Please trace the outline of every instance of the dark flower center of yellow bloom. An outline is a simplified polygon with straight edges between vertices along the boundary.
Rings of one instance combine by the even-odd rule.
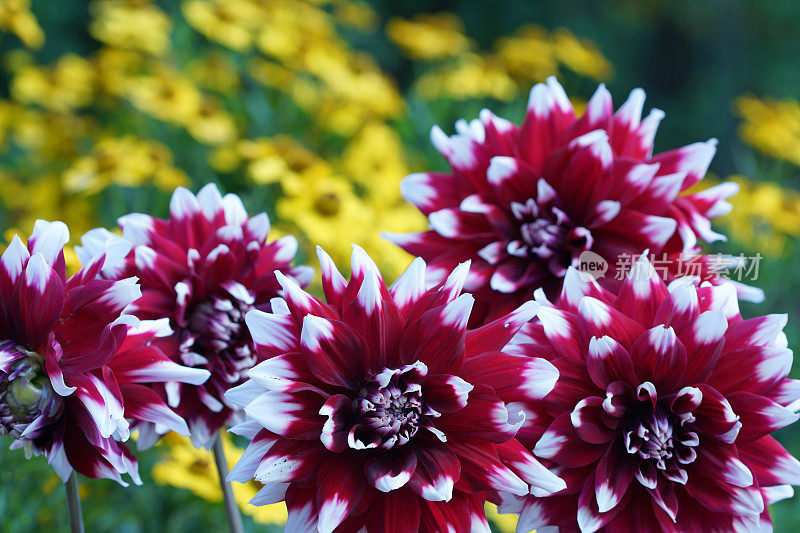
[[[317,212],[324,216],[332,217],[338,214],[341,206],[341,199],[334,192],[326,192],[316,197],[314,204],[314,207]]]
[[[207,460],[199,459],[192,462],[189,467],[190,472],[197,474],[206,474],[211,464]]]
[[[170,85],[162,85],[160,89],[160,98],[164,100],[169,100],[173,99],[176,95],[174,88]]]
[[[117,169],[119,161],[116,157],[112,155],[105,152],[100,152],[96,159],[96,165],[98,173],[104,173],[112,171]]]

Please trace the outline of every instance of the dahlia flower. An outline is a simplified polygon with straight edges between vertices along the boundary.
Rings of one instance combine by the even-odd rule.
[[[251,309],[270,310],[270,298],[277,296],[279,287],[273,271],[278,270],[304,285],[311,281],[314,272],[310,267],[290,266],[297,249],[297,240],[290,235],[272,242],[266,241],[271,226],[265,213],[249,217],[238,197],[230,193],[223,198],[215,185],[209,183],[195,196],[183,187],[176,188],[170,203],[170,218],[165,220],[138,213],[126,215],[119,219],[123,237],[133,245],[122,266],[103,269],[103,275],[112,279],[138,276],[143,294],[128,310],[142,320],[168,319],[171,333],[158,339],[159,347],[174,361],[187,366],[209,370],[211,378],[202,385],[167,383],[164,392],[170,405],[188,422],[194,446],[209,448],[219,428],[232,420],[235,410],[223,397],[225,391],[241,382],[244,371],[258,362],[258,356],[253,352],[251,338],[244,325],[244,315]],[[85,249],[91,250],[115,239],[114,235],[102,228],[86,233],[82,240]],[[157,435],[150,434],[145,437],[152,441]]]
[[[501,351],[519,328],[533,317],[533,304],[524,305],[498,321],[467,333],[466,327],[473,301],[471,294],[460,295],[469,264],[459,265],[445,282],[426,290],[425,263],[418,258],[390,289],[367,254],[355,246],[349,283],[342,276],[326,253],[318,249],[327,304],[304,292],[294,281],[278,273],[284,298],[273,301],[272,312],[252,311],[245,317],[257,350],[265,360],[249,371],[250,380],[228,392],[227,399],[244,408],[248,420],[231,430],[252,440],[228,479],[243,482],[253,478],[265,485],[251,503],[259,505],[285,500],[290,514],[285,530],[330,532],[489,531],[482,506],[487,498],[497,500],[501,491],[523,496],[532,492],[547,494],[565,486],[513,438],[526,419],[519,401],[539,399],[552,389],[558,373],[546,360],[508,355]]]
[[[0,419],[0,435],[13,437],[12,448],[24,448],[27,456],[43,454],[65,482],[74,469],[87,477],[113,479],[126,485],[121,475],[126,473],[139,484],[136,459],[122,442],[128,439],[132,426],[156,425],[188,435],[187,424],[170,409],[150,387],[154,382],[177,381],[199,384],[208,379],[208,372],[182,367],[169,360],[151,342],[164,326],[156,323],[142,323],[122,311],[141,294],[135,278],[112,281],[95,278],[101,267],[111,268],[123,257],[114,250],[103,250],[72,277],[66,279],[63,247],[70,237],[64,223],[38,220],[26,246],[16,235],[0,258]]]
[[[457,121],[456,134],[450,137],[434,126],[430,140],[451,166],[451,173],[430,172],[411,174],[401,182],[403,196],[429,218],[429,231],[385,236],[408,252],[426,260],[436,281],[444,278],[457,264],[469,259],[473,263],[465,289],[476,297],[474,318],[495,319],[528,299],[533,290],[541,286],[549,297],[558,295],[567,267],[578,266],[582,254],[589,250],[609,263],[609,269],[601,283],[613,289],[623,277],[616,274],[646,249],[673,267],[672,274],[680,265],[681,254],[702,266],[704,276],[712,277],[699,254],[698,238],[711,242],[725,238],[710,228],[709,219],[729,212],[730,204],[724,201],[738,190],[736,183],[724,183],[701,192],[681,194],[702,179],[717,148],[715,139],[652,156],[654,135],[664,112],[655,109],[641,121],[645,94],[636,88],[622,107],[614,113],[610,92],[601,84],[589,102],[585,113],[579,119],[559,83],[552,77],[532,89],[524,122],[520,127],[485,110],[473,122]],[[743,295],[757,299],[761,294],[743,287]]]
[[[569,267],[558,303],[550,304],[538,290],[539,316],[516,336],[511,353],[549,359],[561,374],[553,391],[539,405],[527,405],[534,415],[526,444],[543,463],[564,478],[568,488],[554,495],[539,498],[507,496],[502,511],[521,512],[518,531],[557,525],[562,532],[627,531],[772,531],[767,505],[792,495],[791,485],[800,484],[800,464],[769,434],[797,420],[800,403],[800,381],[786,378],[794,358],[782,330],[787,321],[786,315],[772,315],[743,320],[740,315],[735,290],[730,284],[715,286],[680,277],[666,286],[644,255],[640,257],[614,297],[594,282],[583,281],[577,271]]]

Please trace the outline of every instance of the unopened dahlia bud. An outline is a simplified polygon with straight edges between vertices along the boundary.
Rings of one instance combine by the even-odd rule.
[[[5,355],[18,358],[11,366],[7,374],[0,373],[0,435],[5,436],[32,438],[58,416],[63,408],[62,398],[54,393],[51,383],[42,367],[43,359],[38,353],[30,351],[9,341],[0,344],[0,350]]]

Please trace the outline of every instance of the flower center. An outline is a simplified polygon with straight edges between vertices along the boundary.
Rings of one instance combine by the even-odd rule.
[[[630,424],[624,434],[627,453],[638,456],[642,461],[636,476],[646,487],[656,483],[656,475],[659,471],[665,478],[681,483],[686,483],[687,475],[684,466],[693,462],[697,455],[694,448],[699,444],[698,434],[685,427],[696,419],[691,413],[677,415],[666,410],[659,404],[654,407],[648,403],[638,421]]]
[[[9,341],[0,344],[3,355],[14,360],[7,372],[0,372],[0,436],[10,435],[15,438],[24,437],[32,441],[47,425],[48,419],[54,419],[60,414],[63,404],[61,397],[55,393],[43,367],[43,360],[39,354],[28,350]],[[43,417],[36,425],[36,429],[30,430],[31,424]]]
[[[250,337],[244,321],[245,314],[253,308],[251,300],[222,296],[214,296],[197,305],[188,320],[187,337],[183,342],[184,363],[192,366],[213,364],[217,375],[227,377],[226,381],[233,383],[238,381],[242,372],[254,364]]]
[[[592,234],[585,228],[573,226],[567,214],[555,205],[553,197],[545,200],[530,199],[524,204],[515,202],[511,203],[511,211],[519,225],[519,238],[510,242],[507,248],[508,253],[514,256],[545,262],[552,275],[563,276],[568,268],[580,255],[583,251],[591,249],[593,242]]]
[[[339,212],[341,205],[341,200],[338,195],[332,192],[328,192],[318,195],[314,202],[314,207],[317,212],[324,216],[331,217],[335,216]]]
[[[420,379],[428,371],[424,364],[418,362],[396,369],[385,369],[373,377],[359,393],[357,398],[353,401],[353,413],[354,423],[349,436],[350,446],[357,449],[379,447],[386,450],[405,444],[418,432],[426,415],[436,415],[427,408],[423,399]]]

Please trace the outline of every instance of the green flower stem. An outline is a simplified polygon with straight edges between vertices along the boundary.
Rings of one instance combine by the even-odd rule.
[[[85,533],[82,514],[80,498],[78,488],[77,475],[74,470],[65,484],[70,518],[71,529],[72,533]]]
[[[215,462],[219,478],[220,486],[222,490],[229,524],[231,533],[244,533],[242,519],[238,505],[234,497],[231,484],[226,480],[229,470],[227,461],[225,457],[221,435],[220,433],[216,439],[213,448]]]

